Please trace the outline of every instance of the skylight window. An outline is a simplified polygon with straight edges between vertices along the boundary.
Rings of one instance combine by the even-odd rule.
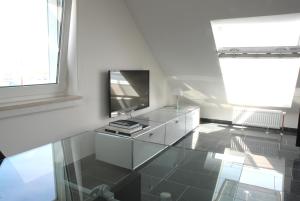
[[[291,107],[299,72],[300,62],[300,14],[285,15],[261,17],[245,18],[221,20],[212,21],[211,23],[217,49],[219,56],[219,60],[227,97],[227,100],[230,104],[248,106],[277,107]]]
[[[260,17],[243,18],[220,20],[216,20],[211,22],[212,28],[217,49],[218,50],[225,47],[258,47],[299,46],[300,44],[300,14],[289,14],[287,15],[283,15]]]
[[[290,107],[293,99],[296,84],[299,71],[300,62],[300,58],[220,58],[219,60],[228,101],[232,104],[239,105],[275,107]]]

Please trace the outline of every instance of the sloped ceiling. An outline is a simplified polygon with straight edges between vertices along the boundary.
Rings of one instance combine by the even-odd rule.
[[[216,19],[247,17],[296,13],[300,12],[300,0],[125,0],[136,22],[158,62],[168,76],[171,84],[176,88],[178,84],[187,89],[185,96],[197,103],[205,105],[227,106],[226,96],[221,73],[217,57],[210,21]],[[294,97],[293,110],[298,111],[300,100],[298,96]],[[300,88],[300,81],[298,77],[297,88]]]

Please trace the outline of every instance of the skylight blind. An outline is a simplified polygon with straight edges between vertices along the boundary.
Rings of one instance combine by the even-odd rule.
[[[299,72],[300,58],[220,58],[219,60],[228,102],[232,104],[239,105],[275,107],[291,107],[293,97]]]
[[[225,47],[277,47],[296,46],[300,46],[300,14],[290,14],[286,15],[270,16],[261,17],[241,18],[235,19],[215,20],[211,22],[216,46],[218,50]]]

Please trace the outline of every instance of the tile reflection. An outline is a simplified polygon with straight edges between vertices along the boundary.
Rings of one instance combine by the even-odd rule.
[[[140,170],[143,178],[144,173],[155,175],[158,180],[160,177],[164,184],[159,183],[153,187],[157,196],[158,192],[162,192],[166,189],[172,189],[171,183],[175,183],[187,187],[180,197],[176,194],[176,201],[192,201],[196,200],[221,201],[300,201],[300,153],[299,149],[293,145],[295,138],[294,136],[283,136],[282,140],[277,133],[272,133],[266,134],[264,130],[244,128],[233,128],[229,126],[221,126],[209,124],[199,128],[196,132],[192,133],[174,146],[156,158],[154,162],[150,162],[147,166]],[[160,171],[157,168],[150,170],[154,163],[156,167],[160,167],[159,162],[166,163],[166,160],[161,159],[168,158],[169,152],[171,157],[176,159],[165,173],[160,176],[155,172]]]

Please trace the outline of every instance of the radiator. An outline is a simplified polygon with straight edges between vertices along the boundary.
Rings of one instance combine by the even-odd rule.
[[[278,110],[265,110],[261,109],[245,108],[234,108],[233,112],[232,123],[238,125],[251,126],[265,128],[269,128],[280,129],[283,123],[283,112]]]

